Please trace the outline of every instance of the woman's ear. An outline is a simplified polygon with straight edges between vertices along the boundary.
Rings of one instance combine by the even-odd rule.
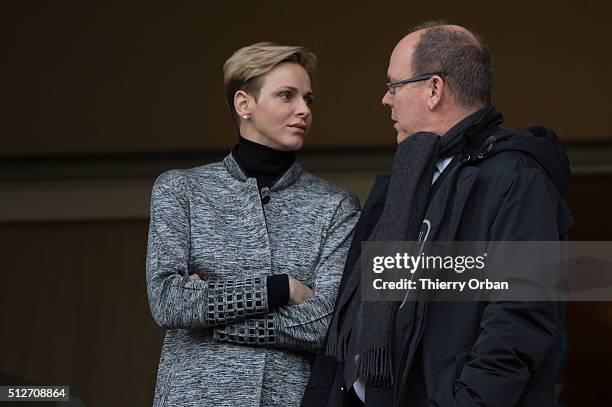
[[[249,118],[252,107],[254,101],[252,97],[245,92],[239,89],[234,95],[234,106],[235,110],[239,117],[244,118]]]

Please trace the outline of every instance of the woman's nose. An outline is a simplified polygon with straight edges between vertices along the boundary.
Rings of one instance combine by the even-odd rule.
[[[307,117],[309,114],[310,116],[310,106],[305,102],[307,101],[302,101],[303,102],[300,102],[298,108],[297,106],[296,112],[298,116],[302,116]]]

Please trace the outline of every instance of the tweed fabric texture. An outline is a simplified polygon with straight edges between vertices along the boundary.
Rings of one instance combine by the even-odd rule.
[[[158,177],[152,191],[146,279],[150,310],[155,321],[167,329],[161,354],[153,406],[291,406],[299,404],[310,373],[312,354],[320,348],[330,320],[353,229],[359,215],[359,204],[354,196],[301,169],[296,161],[268,191],[269,202],[263,206],[255,178],[247,178],[230,154],[221,162],[186,170],[171,170]],[[267,311],[266,276],[282,273],[295,277],[315,290],[315,297],[294,306],[283,306],[272,312]],[[202,279],[190,281],[187,276],[197,272]]]

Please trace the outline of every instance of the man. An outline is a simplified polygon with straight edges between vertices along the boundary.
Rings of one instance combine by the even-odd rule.
[[[388,90],[381,102],[390,109],[398,144],[391,176],[378,178],[364,207],[348,258],[325,348],[317,357],[302,404],[309,406],[366,405],[373,406],[549,406],[554,404],[554,383],[559,364],[560,342],[565,308],[556,302],[430,302],[419,300],[400,305],[395,302],[368,302],[361,299],[359,254],[361,241],[552,241],[564,239],[573,220],[560,194],[567,184],[570,175],[568,160],[554,131],[539,127],[501,131],[502,115],[491,106],[492,69],[489,53],[481,38],[462,27],[429,21],[414,29],[397,44],[391,55],[388,70]]]

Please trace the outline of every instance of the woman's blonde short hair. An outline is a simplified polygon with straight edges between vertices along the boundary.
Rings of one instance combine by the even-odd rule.
[[[301,46],[283,46],[270,42],[260,42],[237,50],[225,63],[223,67],[225,92],[227,104],[235,119],[236,115],[234,104],[234,94],[241,89],[257,99],[261,88],[261,78],[282,62],[292,62],[300,65],[306,70],[312,82],[314,76],[317,59],[315,54]]]

